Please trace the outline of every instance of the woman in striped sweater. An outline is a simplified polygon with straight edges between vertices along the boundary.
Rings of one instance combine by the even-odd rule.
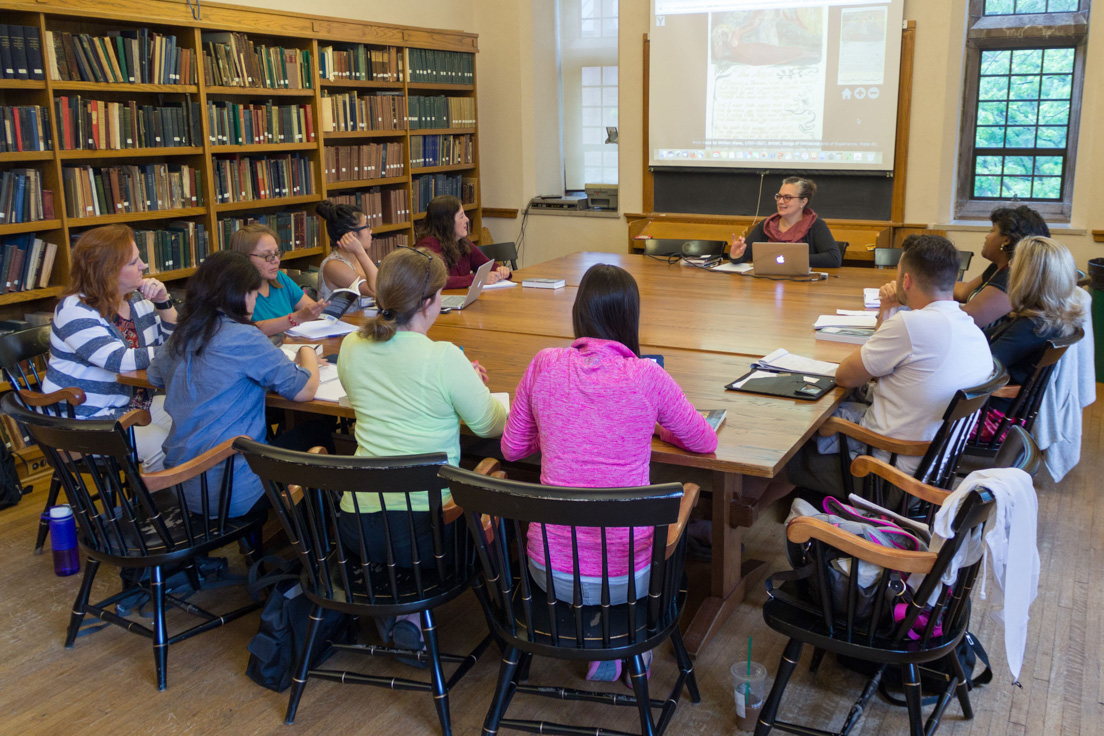
[[[84,232],[73,247],[70,285],[55,310],[47,374],[42,387],[45,393],[68,387],[82,388],[88,400],[74,410],[77,417],[88,419],[116,418],[134,408],[148,410],[152,421],[148,426],[134,428],[136,450],[146,473],[161,470],[164,457],[161,446],[172,424],[163,407],[164,395],[154,396],[146,389],[138,389],[116,382],[116,373],[147,369],[157,349],[164,343],[177,321],[177,313],[164,285],[155,279],[142,277],[147,265],[141,260],[132,229],[125,225],[109,225]]]

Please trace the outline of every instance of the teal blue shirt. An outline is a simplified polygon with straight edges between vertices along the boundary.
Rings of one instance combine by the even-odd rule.
[[[277,281],[284,288],[276,288],[270,284],[268,297],[258,296],[252,318],[256,322],[283,317],[295,311],[297,303],[302,299],[304,292],[284,273],[280,270],[277,274]]]

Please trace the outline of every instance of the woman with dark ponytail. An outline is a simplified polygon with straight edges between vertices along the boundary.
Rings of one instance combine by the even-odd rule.
[[[448,269],[448,278],[444,289],[468,288],[474,280],[474,273],[489,260],[468,238],[470,222],[459,199],[453,196],[443,195],[432,199],[426,208],[426,215],[418,231],[416,247],[428,249],[443,259]],[[487,285],[510,278],[511,270],[503,265],[491,270],[488,276]]]
[[[362,296],[374,296],[378,269],[368,253],[372,240],[371,228],[367,224],[365,214],[355,206],[335,203],[327,199],[317,205],[316,212],[325,221],[331,249],[331,253],[322,261],[318,286],[319,301],[327,301],[335,290],[348,287],[359,281],[359,291]]]
[[[271,390],[292,401],[308,401],[313,398],[319,382],[316,352],[310,346],[301,348],[294,363],[250,322],[263,277],[247,256],[235,251],[219,251],[206,258],[189,280],[186,298],[175,333],[154,359],[147,372],[150,383],[165,390],[165,409],[174,421],[164,445],[166,469],[185,463],[228,439],[241,435],[265,442],[267,428],[265,418],[265,393]],[[241,460],[235,463],[231,517],[246,514],[264,497],[261,482]],[[200,484],[198,478],[184,485],[191,508],[200,509]],[[208,471],[208,489],[216,494],[221,482],[221,466]],[[276,445],[294,448],[298,444],[293,437],[277,439]]]
[[[444,452],[452,466],[460,461],[459,421],[480,437],[501,436],[507,411],[487,390],[485,369],[467,360],[460,348],[448,342],[431,341],[426,335],[440,311],[441,291],[447,281],[444,263],[423,249],[399,248],[384,258],[379,268],[376,298],[380,313],[342,341],[337,371],[356,415],[356,455],[370,457],[398,456]],[[377,493],[345,494],[341,504],[341,533],[343,540],[358,540],[356,524],[361,526],[371,560],[387,563],[381,510]],[[430,559],[433,554],[427,493],[414,493],[410,497],[415,519],[414,535],[409,535],[405,513],[389,521],[396,565],[409,564],[411,544],[417,544],[420,559]],[[418,649],[422,644],[418,615],[385,622],[380,633],[402,648]],[[405,494],[383,499],[389,508],[406,508]],[[450,499],[446,490],[441,501]]]

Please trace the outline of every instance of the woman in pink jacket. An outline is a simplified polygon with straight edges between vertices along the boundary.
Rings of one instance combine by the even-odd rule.
[[[657,434],[662,440],[692,452],[711,453],[716,449],[717,435],[684,395],[676,382],[655,362],[640,358],[639,333],[640,298],[636,282],[627,271],[615,266],[599,264],[590,268],[582,278],[573,308],[574,343],[569,348],[549,348],[537,353],[520,381],[502,438],[502,452],[508,461],[542,452],[541,481],[547,485],[602,488],[648,485],[652,435]],[[636,529],[632,557],[628,551],[629,529],[607,529],[611,604],[626,602],[629,572],[634,575],[638,597],[647,593],[653,529]],[[577,529],[584,606],[600,603],[602,566],[600,529]],[[548,525],[547,532],[556,597],[571,601],[573,571],[570,528]],[[543,589],[546,585],[546,564],[540,525],[530,525],[528,543],[529,565],[534,579]],[[592,662],[587,679],[614,680],[619,676],[620,662]]]

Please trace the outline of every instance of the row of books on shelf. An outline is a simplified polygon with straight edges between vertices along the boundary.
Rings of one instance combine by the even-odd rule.
[[[289,154],[280,156],[234,156],[214,159],[212,167],[217,203],[227,203],[310,195],[316,192],[311,161],[308,157],[298,154]]]
[[[403,55],[401,50],[395,47],[377,48],[370,48],[363,45],[359,45],[344,49],[336,49],[332,46],[319,47],[319,59],[320,75],[322,79],[332,81],[350,80],[380,82],[398,82],[403,80]]]
[[[357,193],[356,206],[366,215],[366,224],[372,227],[387,225],[408,223],[411,219],[410,204],[406,189],[373,187]],[[331,197],[332,202],[338,200]]]
[[[322,131],[327,132],[344,132],[374,130],[406,130],[408,120],[408,108],[406,98],[400,93],[360,96],[355,92],[347,93],[324,93],[322,104]]]
[[[217,145],[239,145],[313,142],[315,136],[312,104],[288,105],[275,105],[271,103],[244,104],[212,101],[207,104],[210,143]]]
[[[474,204],[476,180],[473,178],[447,174],[428,174],[412,177],[413,204],[416,212],[424,212],[429,202],[437,196],[450,195],[459,198],[463,204]]]
[[[401,142],[381,143],[344,146],[327,146],[324,150],[323,164],[326,182],[355,181],[402,176],[404,172],[404,161],[403,146]]]
[[[471,164],[474,160],[474,136],[470,134],[451,135],[447,134],[411,136],[410,141],[411,168]]]
[[[242,32],[204,32],[202,36],[204,80],[207,85],[235,87],[248,87],[278,89],[311,89],[313,73],[310,50],[255,44]]]
[[[195,85],[195,53],[193,49],[179,46],[177,36],[156,33],[147,28],[110,31],[103,36],[47,31],[46,52],[51,78],[55,80],[123,84]]]
[[[0,79],[44,80],[44,68],[39,29],[34,26],[25,26],[10,24],[0,24]]]
[[[83,98],[79,96],[58,96],[54,101],[58,132],[59,144],[62,150],[117,150],[139,148],[201,146],[202,142],[202,125],[199,102],[169,102],[156,105],[140,103],[134,100],[119,102]]]
[[[474,53],[409,48],[408,52],[410,69],[408,82],[417,83],[458,84],[470,85],[474,83]]]
[[[32,233],[8,236],[3,239],[0,259],[0,293],[28,291],[48,286],[58,247],[56,243],[48,242]]]
[[[172,210],[205,205],[200,170],[188,165],[148,163],[110,167],[76,166],[63,168],[66,214],[72,218],[139,212]]]
[[[302,211],[289,212],[269,213],[251,217],[231,217],[220,219],[218,223],[219,248],[224,249],[229,248],[230,238],[234,232],[249,224],[262,224],[277,232],[277,246],[282,253],[316,247],[320,244],[321,232],[320,220],[316,215]]]
[[[52,190],[42,190],[41,172],[36,169],[11,169],[0,174],[0,225],[54,219],[54,203]]]
[[[373,236],[372,243],[369,250],[370,257],[377,263],[393,251],[401,247],[409,247],[409,237],[406,233],[399,232],[390,234],[377,236]]]
[[[209,252],[209,243],[208,234],[203,224],[183,220],[169,222],[165,228],[153,230],[134,230],[134,238],[142,259],[148,266],[150,275],[173,270],[198,266],[206,257]],[[79,235],[74,235],[74,242]]]
[[[4,138],[0,146],[0,152],[46,151],[51,149],[51,139],[48,116],[45,108],[37,105],[27,106],[0,106],[0,119],[3,125]]]
[[[466,128],[475,126],[475,99],[471,97],[427,96],[411,95],[408,102],[409,112],[409,130],[452,128]]]

